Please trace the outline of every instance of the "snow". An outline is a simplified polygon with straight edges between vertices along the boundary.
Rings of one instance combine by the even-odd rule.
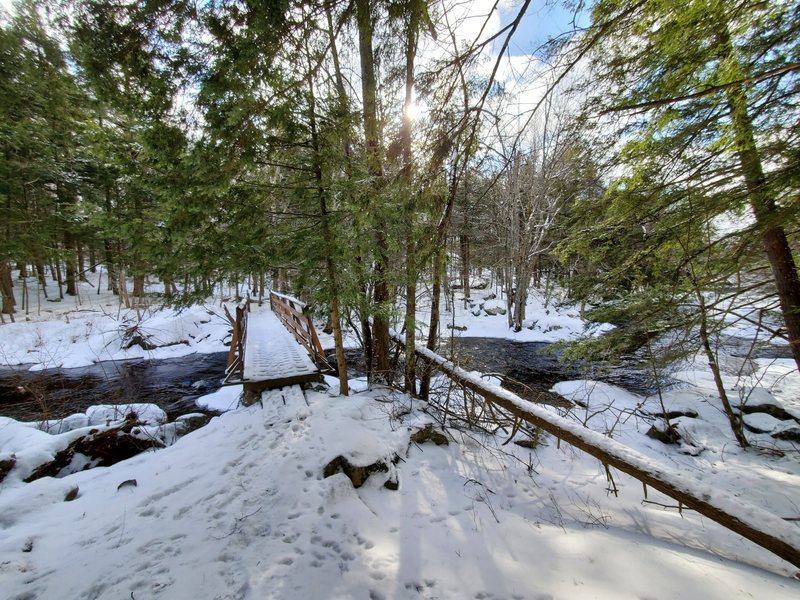
[[[56,422],[24,423],[0,417],[0,460],[15,455],[16,465],[0,484],[0,587],[3,598],[297,598],[697,598],[798,598],[797,568],[690,510],[676,511],[674,501],[649,488],[646,502],[639,482],[614,471],[618,496],[609,493],[605,469],[597,460],[543,433],[534,451],[508,443],[508,430],[492,434],[448,428],[449,446],[410,443],[411,431],[436,421],[434,407],[387,388],[369,388],[364,378],[350,380],[351,397],[337,397],[338,380],[325,376],[329,389],[266,391],[260,403],[240,408],[241,386],[227,386],[197,400],[198,406],[225,413],[180,439],[181,423],[165,423],[156,411],[149,412],[141,435],[155,435],[173,444],[114,465],[26,483],[24,477],[90,428],[91,419],[124,418],[124,411],[97,408]],[[463,373],[521,407],[683,486],[798,546],[798,515],[800,468],[796,445],[764,433],[746,433],[756,448],[745,451],[736,446],[706,364],[698,359],[680,364],[671,375],[681,384],[665,389],[661,398],[640,396],[607,384],[586,380],[559,383],[555,390],[579,403],[569,411],[529,404],[478,373]],[[35,369],[83,365],[103,359],[156,358],[222,350],[230,328],[219,307],[208,305],[182,310],[120,311],[114,298],[83,285],[81,298],[43,305],[43,315],[29,315],[30,321],[0,326],[0,364],[29,364]],[[574,306],[547,304],[540,293],[530,295],[527,328],[514,334],[503,315],[489,316],[484,309],[506,306],[497,290],[472,290],[477,306],[464,308],[457,295],[455,314],[442,314],[442,332],[449,323],[468,329],[455,335],[553,342],[601,333],[608,325],[587,326]],[[724,382],[734,403],[770,404],[800,415],[800,376],[790,360],[757,360],[746,378],[724,365]],[[373,475],[356,490],[343,473],[323,478],[323,467],[339,455],[360,466],[383,460],[390,470]],[[698,414],[669,420],[683,436],[682,444],[668,446],[643,435],[665,410]],[[178,343],[151,351],[123,348],[119,333],[135,326],[156,343]],[[771,432],[799,429],[796,421],[780,421]],[[400,490],[386,490],[382,483],[396,476]],[[77,486],[80,492],[73,502],[63,498]],[[745,416],[762,424],[764,414]]]
[[[135,414],[137,420],[143,424],[152,425],[159,425],[165,423],[167,420],[166,412],[157,405],[148,403],[131,403],[133,404],[115,405],[95,405],[88,408],[86,414],[90,425],[109,425],[122,422],[131,414]]]
[[[529,471],[522,462],[531,452],[512,446],[517,460],[509,460],[491,440],[454,432],[450,446],[408,444],[410,431],[432,421],[423,404],[383,388],[345,399],[294,387],[265,393],[261,404],[228,412],[164,450],[141,455],[111,467],[25,484],[13,481],[0,487],[0,585],[8,598],[138,598],[530,598],[563,597],[624,598],[726,598],[748,596],[776,599],[797,597],[799,582],[686,545],[699,538],[712,549],[720,545],[736,557],[755,555],[772,570],[786,574],[780,563],[690,512],[682,517],[620,499],[612,512],[591,498],[607,501],[595,461],[586,461],[566,447],[543,446],[535,470]],[[386,472],[373,475],[357,490],[342,473],[323,479],[323,465],[339,454],[366,462],[398,454],[399,491],[383,489]],[[78,485],[78,499],[64,503],[65,492]]]
[[[508,318],[505,298],[499,288],[492,287],[482,290],[471,290],[469,303],[465,304],[462,291],[458,291],[454,297],[454,312],[447,312],[443,303],[440,321],[441,336],[471,337],[501,338],[521,342],[552,342],[577,339],[584,336],[596,336],[613,328],[611,324],[591,324],[581,318],[579,308],[575,305],[560,302],[558,297],[545,298],[544,294],[536,290],[531,290],[526,306],[526,317],[523,328],[518,333],[508,326]],[[419,299],[417,317],[420,326],[427,325],[430,319],[430,310],[426,299]]]
[[[102,273],[101,294],[97,294],[98,274],[87,273],[91,283],[80,282],[78,296],[58,302],[48,302],[41,297],[38,306],[34,299],[28,315],[21,311],[16,314],[17,322],[0,325],[0,365],[30,365],[31,371],[57,367],[70,368],[87,366],[100,361],[117,360],[174,358],[196,353],[226,352],[225,340],[229,340],[230,327],[221,307],[210,304],[194,306],[182,309],[162,309],[156,304],[149,308],[125,309],[119,305],[119,299],[105,290],[105,274]],[[138,344],[126,349],[122,334],[135,331],[144,336],[151,345],[158,346],[155,350],[144,350]],[[48,292],[51,299],[57,298],[58,290],[51,284]],[[34,278],[28,278],[28,285],[35,285]]]
[[[203,408],[216,412],[225,412],[233,409],[237,407],[240,401],[243,390],[243,385],[232,385],[230,386],[224,386],[220,388],[215,392],[198,398],[195,402],[199,408]]]
[[[318,370],[304,348],[300,345],[272,311],[265,307],[260,309],[252,308],[248,317],[243,379],[245,381],[256,381],[284,379],[316,373]]]

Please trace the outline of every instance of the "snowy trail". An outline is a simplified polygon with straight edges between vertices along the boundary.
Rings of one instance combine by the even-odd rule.
[[[386,392],[338,398],[293,387],[266,393],[261,404],[226,414],[168,448],[107,468],[0,490],[0,588],[6,598],[260,599],[265,598],[425,598],[528,599],[570,597],[617,598],[729,598],[734,597],[797,598],[799,582],[630,531],[585,527],[569,518],[544,520],[542,515],[555,513],[553,480],[527,477],[524,469],[500,464],[467,437],[447,447],[411,445],[407,455],[409,427],[422,425],[430,419],[419,411],[403,416]],[[399,492],[387,491],[375,474],[357,491],[342,473],[323,480],[323,465],[339,454],[368,461],[399,451]],[[78,483],[81,494],[73,503],[61,502],[65,488]],[[138,485],[117,487],[134,478]]]

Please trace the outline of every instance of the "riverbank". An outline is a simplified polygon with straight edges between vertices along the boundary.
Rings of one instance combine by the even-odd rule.
[[[800,590],[786,566],[766,552],[690,512],[661,508],[669,501],[651,491],[651,504],[641,504],[641,485],[618,475],[619,497],[608,494],[603,466],[544,436],[535,450],[502,444],[508,433],[493,435],[450,429],[448,446],[410,442],[410,434],[432,421],[424,404],[380,387],[345,399],[312,390],[300,395],[287,388],[251,407],[227,413],[166,449],[147,453],[114,466],[0,489],[0,563],[0,584],[10,597],[156,598],[447,598],[520,599],[576,597],[609,598],[794,598]],[[396,454],[402,458],[385,473],[375,472],[358,490],[342,472],[325,478],[325,466],[337,456],[388,461]],[[75,501],[63,502],[64,494],[76,486],[80,489]],[[389,478],[397,482],[396,492],[383,486]]]

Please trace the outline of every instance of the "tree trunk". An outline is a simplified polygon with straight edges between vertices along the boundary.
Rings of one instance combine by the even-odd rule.
[[[377,91],[377,83],[373,45],[373,24],[370,0],[355,0],[359,45],[363,107],[363,121],[368,171],[372,181],[372,193],[379,198],[383,175],[383,169],[380,144],[380,130],[378,118]],[[375,229],[375,242],[376,248],[374,273],[373,300],[374,304],[372,338],[374,361],[373,378],[382,383],[388,383],[391,369],[389,357],[390,345],[388,312],[389,308],[388,261],[388,244],[384,231],[380,227]]]
[[[144,289],[145,277],[143,274],[137,273],[133,279],[133,290],[132,294],[134,298],[137,298],[141,300],[144,296]]]
[[[55,268],[56,280],[58,285],[59,291],[59,298],[63,300],[64,298],[64,292],[63,287],[64,283],[62,273],[60,260],[57,259],[55,262]]]
[[[743,448],[747,448],[749,445],[745,437],[740,420],[734,412],[729,401],[722,379],[718,363],[710,343],[707,328],[707,314],[705,300],[700,290],[695,289],[695,293],[698,300],[698,304],[700,311],[700,322],[699,333],[704,351],[715,382],[716,387],[722,403],[726,417],[727,417],[732,431],[739,445]]]
[[[464,232],[459,235],[459,242],[461,269],[460,279],[461,278],[464,300],[464,309],[468,308],[470,296],[470,242],[468,233]],[[466,214],[464,217],[464,228],[468,227]]]
[[[730,110],[737,151],[750,205],[761,233],[763,247],[771,268],[793,356],[798,370],[800,370],[800,281],[794,259],[783,227],[778,221],[775,201],[767,184],[753,131],[752,120],[748,112],[746,92],[742,85],[728,87],[726,94],[727,102]],[[726,58],[735,59],[727,30],[721,33],[721,40]]]
[[[530,275],[525,266],[518,267],[518,272],[516,280],[516,285],[514,297],[513,318],[513,328],[515,332],[519,332],[522,328],[526,315],[526,308],[530,279]]]
[[[436,353],[439,337],[441,296],[442,292],[442,280],[445,275],[446,257],[446,242],[459,182],[458,169],[458,163],[456,162],[450,179],[447,199],[442,216],[437,226],[434,238],[433,255],[433,267],[431,301],[431,310],[426,347]],[[420,384],[420,396],[424,399],[428,400],[430,389],[431,369],[426,364]]]
[[[13,284],[10,267],[6,261],[0,261],[0,294],[2,297],[2,313],[10,315],[13,323],[16,302],[13,291]]]
[[[42,262],[37,262],[35,265],[36,275],[45,298],[46,299],[48,298],[46,280],[45,278],[44,265]]]
[[[77,296],[77,274],[74,250],[74,245],[72,235],[66,232],[64,238],[66,289],[67,295],[73,296]]]
[[[87,281],[86,275],[85,260],[85,250],[84,245],[77,241],[76,248],[78,261],[77,266],[77,270],[78,280],[85,282]]]
[[[419,5],[413,1],[408,8],[410,12],[406,38],[405,89],[403,123],[400,133],[403,163],[401,176],[406,200],[404,210],[406,230],[406,310],[404,324],[407,342],[405,351],[404,390],[412,396],[416,394],[416,355],[414,350],[416,342],[416,323],[417,267],[417,249],[415,235],[416,194],[413,188],[412,135],[412,123],[414,68],[418,45],[419,29]]]
[[[325,255],[325,260],[330,308],[330,318],[333,328],[340,396],[349,396],[346,359],[344,353],[339,306],[339,295],[337,271],[332,255],[336,242],[330,225],[327,204],[327,191],[324,186],[323,178],[321,150],[316,122],[316,102],[313,85],[312,73],[310,69],[308,76],[309,96],[309,118],[311,131],[312,147],[314,151],[313,162],[320,212],[323,238],[328,249]]]

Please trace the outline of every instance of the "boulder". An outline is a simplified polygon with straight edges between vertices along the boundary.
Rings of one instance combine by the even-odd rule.
[[[475,278],[470,280],[470,289],[481,290],[488,288],[489,284],[488,280],[481,278]]]
[[[363,485],[371,474],[379,472],[386,473],[390,471],[389,463],[384,460],[380,460],[368,465],[363,466],[351,464],[348,459],[340,455],[333,459],[324,467],[323,474],[324,479],[330,477],[340,472],[344,473],[351,481],[354,488],[358,488]],[[389,489],[397,489],[397,487],[392,488],[390,483],[390,486],[385,486]],[[395,456],[392,462],[398,458]]]
[[[742,420],[745,428],[754,433],[770,433],[780,426],[784,422],[768,414],[760,412],[748,414],[743,415]]]
[[[85,435],[76,439],[65,448],[57,453],[53,459],[39,466],[24,482],[30,482],[48,476],[59,477],[97,466],[109,466],[132,457],[146,450],[154,448],[161,448],[165,445],[157,439],[139,435],[134,432],[135,421],[127,421],[124,425],[103,430],[92,429]]]
[[[486,314],[491,316],[500,315],[504,315],[507,313],[507,309],[506,309],[501,302],[495,300],[491,301],[487,301],[483,306],[483,309]]]
[[[77,413],[61,419],[41,421],[38,426],[39,429],[53,435],[56,435],[86,427],[90,425],[88,416],[83,413]]]
[[[411,441],[415,443],[420,444],[430,441],[437,445],[449,445],[449,439],[442,433],[434,429],[431,423],[424,427],[415,431],[410,437]]]
[[[756,387],[743,390],[744,402],[734,402],[734,405],[744,414],[764,413],[782,421],[793,419],[797,419],[797,417],[786,409],[778,400],[763,387]]]
[[[0,457],[0,482],[2,482],[8,474],[14,467],[16,463],[16,456],[12,453],[11,455]]]
[[[648,437],[655,439],[665,444],[677,444],[681,440],[681,436],[674,425],[667,427],[664,421],[653,425],[646,433]]]
[[[148,403],[135,403],[131,404],[111,405],[97,405],[89,407],[86,412],[88,419],[88,425],[92,426],[103,425],[109,425],[129,420],[130,415],[133,414],[135,420],[141,424],[152,425],[159,425],[167,422],[167,416],[164,410],[154,404]]]
[[[178,416],[175,422],[181,434],[184,435],[205,426],[211,420],[211,416],[201,413],[191,413],[189,414]]]
[[[771,436],[776,439],[798,443],[800,440],[800,425],[793,421],[783,421],[771,434]]]

